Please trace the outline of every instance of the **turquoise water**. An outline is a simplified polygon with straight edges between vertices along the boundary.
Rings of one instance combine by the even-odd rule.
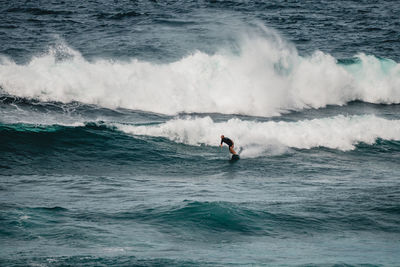
[[[348,1],[343,3],[228,1],[172,2],[79,2],[21,3],[17,1],[1,5],[0,44],[0,266],[398,266],[400,262],[400,182],[400,87],[398,5],[396,1],[376,4]],[[219,148],[221,133],[233,139],[242,158],[231,162],[228,147]]]

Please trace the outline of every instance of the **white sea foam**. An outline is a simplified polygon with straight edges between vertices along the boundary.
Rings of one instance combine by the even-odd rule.
[[[22,216],[20,216],[20,220],[27,220],[31,217],[30,216],[24,215]]]
[[[385,60],[362,54],[357,55],[358,63],[347,65],[340,65],[331,55],[318,51],[308,57],[300,57],[293,46],[283,40],[276,34],[269,34],[267,38],[255,36],[244,38],[238,53],[223,51],[212,55],[197,51],[175,62],[163,64],[158,64],[132,59],[128,61],[117,61],[101,59],[88,61],[78,52],[66,46],[61,46],[50,50],[48,54],[35,57],[27,64],[21,65],[3,57],[0,62],[0,87],[7,93],[22,97],[35,98],[46,101],[59,101],[64,102],[77,101],[112,108],[120,107],[169,114],[176,114],[180,112],[212,112],[230,114],[241,114],[267,116],[276,115],[288,110],[300,110],[306,108],[319,108],[331,104],[342,105],[353,100],[360,100],[375,103],[400,103],[400,64],[390,60]],[[69,55],[60,60],[60,55]]]
[[[198,118],[198,117],[177,118],[158,125],[138,126],[116,124],[116,128],[128,134],[164,137],[176,142],[192,145],[198,145],[203,144],[213,146],[219,145],[221,133],[233,139],[237,147],[243,149],[242,156],[252,157],[262,155],[266,150],[270,153],[282,153],[287,148],[309,149],[316,147],[324,147],[346,151],[354,149],[356,144],[363,142],[371,145],[379,138],[387,140],[400,140],[400,120],[389,120],[372,115],[356,116],[346,116],[341,115],[333,117],[298,121],[294,122],[274,121],[262,122],[233,119],[223,122],[215,122],[209,117]]]

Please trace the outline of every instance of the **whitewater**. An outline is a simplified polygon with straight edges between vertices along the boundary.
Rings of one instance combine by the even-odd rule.
[[[344,151],[355,149],[355,145],[361,142],[368,144],[373,144],[378,138],[386,140],[400,140],[400,120],[389,120],[376,117],[372,115],[362,116],[353,116],[347,117],[340,115],[334,117],[293,122],[271,121],[267,122],[245,121],[238,119],[231,119],[225,122],[214,122],[210,117],[198,118],[174,119],[166,122],[160,125],[142,126],[118,125],[113,125],[117,129],[127,133],[137,135],[158,136],[167,138],[173,141],[193,145],[219,145],[215,138],[223,133],[229,136],[235,136],[235,140],[239,145],[239,149],[243,150],[242,156],[247,156],[247,151],[256,149],[261,151],[254,155],[262,156],[263,152],[270,151],[279,146],[307,149],[318,147],[325,147],[333,149],[339,149]]]
[[[239,41],[240,47],[235,51],[222,50],[214,54],[197,51],[175,62],[165,63],[155,63],[138,60],[134,58],[123,61],[102,59],[87,60],[77,51],[62,43],[49,49],[46,54],[35,56],[26,64],[19,64],[3,56],[0,62],[0,86],[3,93],[26,98],[67,103],[74,101],[110,108],[124,108],[166,114],[191,113],[210,113],[237,114],[257,116],[274,116],[289,112],[312,108],[322,108],[328,105],[343,105],[355,100],[378,104],[400,104],[400,64],[390,59],[383,59],[361,53],[356,55],[344,64],[328,54],[317,51],[308,56],[300,56],[294,46],[283,39],[273,30],[263,27],[263,36],[242,36]]]

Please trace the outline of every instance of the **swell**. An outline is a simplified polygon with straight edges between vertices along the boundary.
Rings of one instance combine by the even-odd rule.
[[[3,141],[0,145],[1,158],[3,158],[2,169],[10,168],[5,162],[15,161],[29,163],[29,159],[33,160],[39,156],[49,158],[52,162],[58,158],[64,161],[77,161],[81,160],[114,164],[150,163],[189,161],[197,157],[198,160],[211,155],[211,160],[221,156],[216,148],[219,143],[219,135],[224,134],[233,139],[243,158],[250,158],[286,154],[289,148],[296,149],[319,149],[323,147],[339,151],[353,150],[364,155],[373,154],[393,154],[400,150],[400,124],[399,120],[384,119],[373,115],[353,116],[339,116],[317,119],[293,121],[265,121],[245,120],[234,118],[227,121],[215,121],[209,117],[200,117],[192,116],[180,117],[162,122],[121,123],[100,121],[88,122],[78,122],[64,125],[56,124],[43,125],[39,124],[16,123],[10,124],[0,123],[0,136]]]
[[[92,171],[99,167],[103,169],[108,167],[112,159],[115,160],[114,165],[127,164],[130,158],[124,159],[129,149],[136,152],[136,149],[132,146],[136,144],[135,139],[129,141],[115,134],[101,126],[95,126],[89,123],[85,126],[39,125],[14,124],[12,125],[0,125],[0,136],[3,141],[0,145],[0,156],[3,166],[8,168],[3,172],[12,174],[19,173],[40,173],[73,171],[78,172]],[[115,136],[119,142],[113,142]]]
[[[368,132],[361,127],[359,132],[350,125],[345,136],[332,137],[325,134],[331,132],[330,127],[318,132],[309,132],[299,126],[305,125],[312,130],[316,127],[306,122],[295,123],[271,122],[254,124],[253,129],[246,126],[240,139],[233,136],[241,155],[242,160],[234,164],[230,164],[227,148],[217,148],[219,137],[212,134],[218,125],[205,125],[204,129],[208,129],[210,136],[189,136],[193,133],[200,134],[193,128],[177,127],[164,131],[165,136],[160,136],[158,127],[163,127],[163,123],[138,124],[139,125],[99,122],[88,122],[80,126],[7,124],[0,125],[0,174],[5,175],[80,175],[84,174],[97,175],[120,175],[133,174],[139,177],[143,176],[180,177],[196,173],[203,177],[209,175],[223,175],[228,172],[246,169],[257,177],[263,173],[280,174],[290,172],[290,165],[298,160],[307,162],[315,156],[321,164],[321,168],[312,163],[311,174],[320,169],[323,174],[329,170],[330,175],[343,175],[346,171],[337,171],[331,166],[332,156],[346,162],[353,161],[355,156],[359,160],[369,161],[373,164],[396,165],[395,156],[400,152],[400,140],[386,140],[375,136],[373,131]],[[282,138],[291,138],[291,147],[275,139],[253,136],[262,133],[274,132],[267,127],[276,127]],[[336,146],[351,143],[352,151],[344,153],[341,149],[326,149],[321,145],[337,141]],[[209,139],[210,144],[191,144],[177,140],[176,133],[183,133],[181,137],[196,138],[201,141]],[[374,131],[380,127],[382,131],[386,131],[385,123],[389,123],[388,135],[392,134],[395,127],[385,120],[380,126],[378,119],[377,128],[372,128]],[[320,142],[306,149],[297,147],[304,146],[304,142],[315,144],[316,140]],[[371,142],[361,141],[359,133],[367,135]],[[373,122],[366,120],[361,125],[373,126]],[[308,172],[307,166],[298,171],[303,174]],[[233,120],[237,125],[252,123]],[[296,137],[296,128],[305,134]],[[136,129],[147,129],[145,136]],[[233,128],[239,133],[240,128]],[[181,131],[186,128],[189,132]],[[322,166],[329,166],[326,170]],[[339,125],[344,123],[339,120]],[[358,140],[354,144],[352,140]],[[326,121],[331,123],[332,119]]]
[[[133,137],[115,129],[112,125],[108,125],[103,122],[88,122],[81,125],[74,126],[56,125],[0,124],[0,151],[1,173],[10,175],[21,174],[40,174],[59,173],[64,174],[88,173],[102,175],[106,173],[120,173],[135,172],[136,174],[143,173],[147,175],[159,175],[161,170],[156,166],[164,166],[169,167],[160,173],[165,175],[188,172],[187,165],[193,165],[191,171],[195,169],[202,170],[201,166],[197,164],[199,160],[211,161],[216,158],[214,154],[206,160],[201,149],[194,149],[189,146],[178,145],[164,138],[154,137]],[[214,172],[214,168],[210,168],[203,173]],[[184,161],[188,164],[180,164]]]
[[[349,229],[354,230],[372,230],[392,232],[400,232],[400,228],[396,224],[396,215],[395,211],[399,208],[398,205],[389,210],[381,210],[382,207],[378,207],[372,212],[359,211],[352,214],[345,213],[345,206],[341,206],[329,207],[330,203],[321,204],[313,203],[313,209],[304,210],[304,207],[293,205],[285,206],[285,210],[279,210],[276,206],[264,205],[252,203],[212,202],[184,201],[181,206],[144,209],[139,212],[123,212],[111,217],[116,220],[133,220],[145,223],[167,225],[178,228],[197,228],[201,233],[201,230],[216,232],[221,232],[228,231],[248,235],[280,235],[284,233],[304,234],[310,232],[326,232],[338,230],[344,231]]]
[[[47,54],[33,57],[29,63],[22,65],[3,57],[0,64],[0,86],[4,93],[16,96],[37,99],[41,101],[53,101],[67,103],[74,101],[111,108],[123,108],[167,114],[186,113],[214,113],[268,116],[278,115],[290,111],[324,107],[328,105],[344,105],[349,102],[358,100],[365,102],[387,104],[400,103],[400,65],[393,60],[376,57],[372,55],[358,54],[351,59],[338,60],[328,54],[318,51],[307,57],[299,55],[295,47],[281,38],[275,31],[261,27],[264,32],[257,34],[251,34],[239,39],[237,51],[221,48],[219,53],[212,54],[196,51],[177,61],[163,64],[128,58],[124,61],[99,59],[89,61],[78,52],[63,44],[51,48]]]
[[[352,200],[336,200],[332,202],[320,203],[309,203],[303,207],[302,203],[238,203],[222,201],[207,202],[186,200],[178,204],[147,207],[143,205],[136,206],[126,210],[114,212],[106,212],[96,209],[90,210],[68,209],[61,207],[55,207],[19,208],[15,210],[8,209],[4,212],[7,218],[6,226],[13,230],[18,228],[22,222],[28,230],[33,227],[39,229],[46,225],[50,227],[59,227],[58,223],[66,219],[77,221],[94,221],[101,225],[117,223],[119,224],[134,223],[154,226],[163,232],[178,233],[187,238],[191,236],[200,238],[205,233],[218,236],[225,235],[233,239],[239,238],[239,236],[274,236],[287,237],[293,235],[306,235],[326,232],[357,231],[373,231],[393,233],[400,233],[398,223],[397,212],[400,206],[392,204],[390,209],[384,208],[387,203],[368,201],[369,206],[365,205],[358,207],[353,205]],[[58,235],[68,234],[68,227],[65,233],[61,226]],[[16,230],[10,232],[18,234]],[[79,235],[72,237],[79,239]],[[93,235],[89,231],[87,235]],[[81,231],[86,229],[75,229]],[[97,227],[92,229],[97,231]],[[393,203],[391,199],[389,203]]]
[[[338,115],[333,117],[292,121],[271,121],[261,122],[253,120],[243,120],[235,118],[225,121],[215,121],[210,117],[195,117],[177,118],[155,125],[130,125],[112,124],[119,130],[129,134],[136,135],[164,137],[175,142],[193,145],[203,145],[214,146],[218,145],[217,137],[223,134],[234,139],[235,145],[238,149],[243,150],[242,155],[246,157],[256,157],[264,154],[268,151],[282,151],[278,154],[284,153],[286,148],[307,149],[324,147],[344,151],[354,150],[360,143],[372,147],[380,139],[393,142],[384,143],[397,151],[400,138],[400,120],[393,120],[377,117],[373,115],[349,116]]]

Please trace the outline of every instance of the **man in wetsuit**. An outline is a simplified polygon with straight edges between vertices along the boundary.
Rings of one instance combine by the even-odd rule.
[[[237,154],[234,149],[234,142],[230,139],[226,137],[223,136],[225,135],[221,135],[221,142],[220,147],[222,147],[224,142],[225,143],[229,146],[229,151],[234,155],[236,155]]]

